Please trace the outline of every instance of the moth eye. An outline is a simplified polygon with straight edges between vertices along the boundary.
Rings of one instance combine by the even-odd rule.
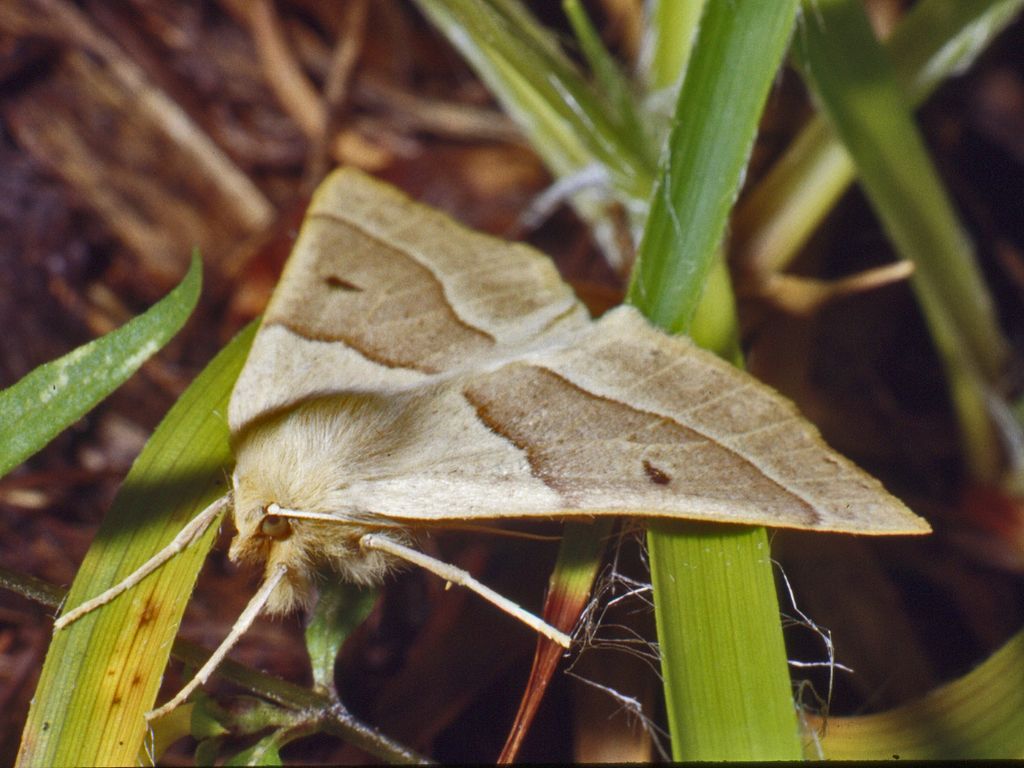
[[[265,536],[280,541],[286,539],[290,536],[292,531],[290,523],[286,518],[275,515],[268,515],[260,522],[260,533]]]

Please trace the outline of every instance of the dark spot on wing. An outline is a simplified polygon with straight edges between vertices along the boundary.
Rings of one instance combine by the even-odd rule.
[[[666,485],[670,483],[672,478],[663,470],[651,464],[648,460],[644,459],[642,462],[643,470],[651,482],[658,485]]]
[[[330,288],[335,289],[353,292],[362,292],[363,288],[349,281],[335,275],[329,275],[324,279],[324,283]]]

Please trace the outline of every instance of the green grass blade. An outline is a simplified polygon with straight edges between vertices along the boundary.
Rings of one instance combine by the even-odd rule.
[[[0,477],[42,448],[58,434],[79,419],[124,382],[149,358],[175,335],[190,315],[198,299],[202,278],[202,267],[198,255],[193,255],[191,266],[183,281],[158,303],[120,328],[82,346],[58,359],[40,366],[10,387],[0,392]]]
[[[706,0],[656,0],[651,5],[649,24],[651,34],[649,52],[645,55],[649,62],[647,69],[647,82],[652,91],[670,88],[678,83],[685,69]]]
[[[802,756],[776,596],[767,533],[763,528],[657,522],[650,527],[648,542],[673,760],[794,760]]]
[[[782,158],[739,207],[734,225],[734,252],[752,273],[765,276],[784,267],[797,253],[856,176],[853,162],[822,116],[817,116],[809,122]],[[1024,0],[980,0],[968,3],[961,0],[922,0],[907,14],[885,46],[895,74],[913,105],[919,106],[944,79],[969,67],[986,45],[1008,25],[1024,5]]]
[[[525,131],[532,144],[556,177],[567,176],[597,162],[609,172],[616,190],[633,200],[647,199],[659,148],[643,134],[636,134],[623,125],[620,117],[600,91],[592,86],[558,46],[555,35],[537,23],[520,3],[509,0],[416,0],[420,9],[464,56],[506,110]]]
[[[915,5],[896,29],[885,46],[893,65],[894,73],[912,104],[919,105],[948,77],[960,74],[970,67],[991,41],[1017,17],[1024,4],[1022,0],[925,0]]]
[[[801,752],[766,534],[762,528],[660,523],[652,526],[648,535],[662,666],[674,760],[800,759]],[[656,323],[672,331],[693,329],[695,312],[702,301],[713,309],[718,302],[705,288],[753,143],[761,111],[791,34],[797,3],[708,3],[679,97],[669,157],[653,200],[628,298]],[[721,279],[714,292],[730,302],[728,281]]]
[[[645,146],[650,143],[640,115],[633,88],[614,59],[605,47],[598,32],[590,20],[580,0],[563,0],[563,8],[569,20],[581,49],[595,78],[595,85],[603,94],[609,106],[605,111],[618,122],[622,135],[639,138]]]
[[[143,713],[152,708],[182,614],[206,554],[216,535],[215,524],[204,537],[127,593],[82,618],[53,637],[23,733],[18,765],[133,765],[147,731]],[[246,357],[256,326],[255,322],[232,341],[205,369],[167,414],[135,462],[85,558],[69,593],[67,605],[71,607],[121,581],[173,538],[187,521],[226,489],[226,471],[231,462],[225,413],[229,394]]]
[[[962,228],[915,125],[910,106],[880,45],[876,41],[861,4],[852,0],[805,0],[805,22],[797,38],[797,50],[803,71],[834,128],[855,161],[862,186],[900,255],[914,263],[916,269],[911,281],[945,369],[973,476],[982,480],[997,481],[1003,467],[1000,442],[988,413],[989,382],[996,382],[1003,374],[1008,348],[996,321],[993,303],[974,261],[972,246]]]
[[[779,61],[789,40],[794,3],[788,1],[768,9],[754,9],[743,3],[734,8],[711,2],[702,18],[696,46],[677,103],[675,122],[670,138],[670,158],[659,179],[630,285],[630,297],[655,323],[672,332],[688,332],[738,189],[754,139],[761,111],[777,67],[767,61]],[[758,18],[758,23],[747,23],[748,18]]]
[[[1024,632],[1019,632],[983,663],[964,676],[904,705],[882,713],[862,716],[829,718],[825,724],[821,747],[828,760],[890,760],[895,757],[906,760],[1024,759],[1024,688],[1021,684],[1021,671],[1024,667]]]

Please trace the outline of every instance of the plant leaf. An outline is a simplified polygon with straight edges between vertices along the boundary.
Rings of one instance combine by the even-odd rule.
[[[1024,632],[1018,632],[982,664],[967,674],[930,692],[924,696],[882,713],[852,717],[833,717],[811,724],[825,730],[820,744],[826,758],[836,760],[938,760],[942,761],[986,758],[1021,759],[1024,755],[1024,687],[1020,683],[1020,671],[1024,665]]]
[[[987,407],[1007,358],[1008,347],[996,321],[994,305],[974,260],[973,246],[966,236],[915,125],[910,105],[882,48],[874,36],[861,4],[852,0],[805,0],[805,21],[796,48],[803,73],[836,131],[856,163],[859,180],[899,255],[916,265],[911,282],[944,365],[972,473],[978,479],[996,483],[1002,471],[1002,449]]]
[[[707,0],[688,0],[684,2],[668,2],[663,0],[652,4],[649,17],[648,61],[647,78],[648,86],[654,90],[668,89],[677,84],[683,76],[699,23]]]
[[[130,377],[140,366],[178,332],[195,307],[201,289],[202,267],[198,254],[193,254],[191,265],[182,282],[154,306],[122,327],[80,347],[58,359],[39,366],[12,386],[0,392],[0,477],[40,450],[58,434],[83,416]]]
[[[212,525],[203,537],[132,589],[56,634],[52,639],[22,737],[18,765],[134,764],[147,730],[143,714],[153,706],[180,619],[206,555],[215,538],[217,525]],[[119,582],[168,543],[196,513],[225,491],[226,469],[231,463],[225,414],[229,394],[246,357],[256,326],[254,322],[221,351],[172,407],[135,462],[85,558],[68,595],[67,605],[73,606]]]
[[[512,0],[417,0],[417,5],[464,56],[506,110],[526,132],[531,143],[557,177],[573,174],[597,162],[611,175],[614,188],[629,202],[647,199],[657,156],[657,145],[650,142],[644,132],[636,133],[629,118],[614,111],[603,93],[592,87],[559,47],[556,36],[534,20],[521,4]]]
[[[305,634],[306,645],[311,661],[315,689],[334,694],[334,669],[336,659],[342,645],[354,629],[362,623],[372,609],[377,598],[377,590],[360,585],[343,582],[335,577],[321,582],[318,587],[318,599]]]
[[[785,154],[739,204],[733,224],[733,249],[744,269],[761,276],[783,269],[797,254],[855,177],[854,163],[822,116],[818,114],[804,127]],[[944,79],[966,70],[993,39],[1011,22],[1024,5],[1024,0],[978,0],[968,3],[957,0],[921,0],[908,12],[884,46],[896,76],[914,107],[920,105]]]
[[[225,766],[279,766],[283,765],[279,752],[279,735],[275,732],[262,738],[250,747],[232,757],[225,762]]]

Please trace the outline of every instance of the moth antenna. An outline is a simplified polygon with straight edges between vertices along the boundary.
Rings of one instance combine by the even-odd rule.
[[[541,619],[480,582],[466,571],[427,555],[414,549],[392,541],[383,536],[371,533],[361,537],[360,544],[364,548],[377,550],[398,557],[421,567],[447,581],[472,590],[497,607],[531,627],[536,631],[564,648],[569,648],[571,644],[570,636],[553,627]]]
[[[283,563],[279,563],[274,568],[238,618],[227,636],[193,678],[170,700],[160,707],[144,714],[148,723],[170,712],[183,702],[196,688],[204,684],[245,632],[249,629],[269,599],[272,593],[287,573],[287,568]]]
[[[429,521],[425,522],[415,521],[424,528],[439,529],[446,531],[452,531],[469,532],[525,540],[550,542],[559,541],[563,538],[559,535],[541,534],[523,531],[505,529],[483,524],[471,523],[453,523],[449,521]]]
[[[96,596],[80,604],[55,620],[54,625],[55,633],[92,611],[110,602],[124,592],[135,586],[151,573],[173,557],[183,551],[203,534],[220,513],[225,506],[231,502],[231,494],[225,494],[208,506],[181,529],[171,542],[123,580]]]
[[[269,516],[277,516],[292,519],[301,519],[319,521],[338,524],[339,523],[345,524],[351,522],[345,517],[328,513],[321,513],[283,508],[275,502],[266,506],[266,514]],[[391,524],[384,522],[380,522],[375,519],[373,525],[380,528],[399,528],[404,526],[396,524]]]
[[[465,531],[522,539],[541,541],[560,541],[562,536],[540,534],[502,529],[487,525],[467,523],[457,524],[446,521],[417,521],[413,521],[424,528],[438,528],[446,530]],[[349,522],[345,517],[328,513],[318,513],[284,508],[276,503],[272,503],[266,506],[266,515],[277,516],[292,519],[302,519],[344,524]],[[373,525],[379,528],[403,528],[407,526],[394,523],[387,523],[374,520]]]

